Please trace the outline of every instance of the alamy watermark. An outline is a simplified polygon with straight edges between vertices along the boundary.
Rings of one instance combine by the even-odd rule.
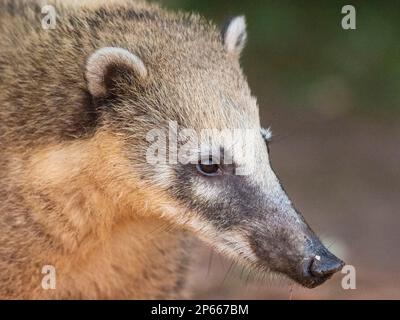
[[[52,265],[44,265],[42,268],[41,273],[44,274],[44,275],[41,282],[42,289],[47,290],[52,290],[56,289],[56,270],[54,266]]]
[[[235,172],[236,175],[246,175],[250,174],[246,159],[251,159],[255,157],[255,145],[256,137],[261,138],[261,134],[260,129],[208,129],[196,130],[188,128],[180,128],[175,120],[168,123],[168,129],[152,129],[146,134],[146,139],[149,144],[146,153],[146,162],[152,165],[178,164],[196,164],[200,163],[211,164],[236,165]]]
[[[356,288],[356,270],[354,266],[352,265],[345,265],[341,271],[342,274],[345,274],[345,276],[343,276],[341,283],[341,285],[344,290],[348,290],[350,289],[355,290]]]
[[[42,7],[41,10],[42,15],[44,15],[41,20],[41,22],[42,28],[46,30],[50,29],[54,29],[56,28],[56,24],[57,16],[55,7],[51,5],[46,5]]]
[[[354,6],[352,5],[346,5],[342,7],[341,12],[342,14],[346,14],[344,15],[341,21],[341,25],[344,30],[355,30],[356,28],[356,10]]]

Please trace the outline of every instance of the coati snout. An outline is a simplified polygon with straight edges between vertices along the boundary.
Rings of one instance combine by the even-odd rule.
[[[233,18],[222,30],[196,14],[172,13],[152,4],[127,0],[66,1],[48,0],[46,4],[54,6],[57,17],[54,29],[43,29],[40,20],[42,1],[4,0],[0,2],[0,223],[0,298],[76,298],[139,298],[143,299],[178,298],[184,295],[188,261],[191,255],[189,234],[197,236],[221,252],[257,270],[281,272],[309,288],[320,284],[341,268],[343,263],[324,247],[293,206],[270,165],[268,147],[270,132],[261,128],[257,100],[252,95],[239,62],[247,37],[244,17]],[[50,264],[57,272],[56,290],[43,290],[41,269]],[[229,141],[222,132],[244,132]],[[152,153],[168,161],[147,161]],[[176,124],[177,130],[168,134],[170,123]],[[212,135],[201,135],[202,130],[211,130]]]
[[[244,17],[235,17],[224,29],[218,46],[211,50],[209,44],[197,40],[197,49],[184,49],[186,44],[161,68],[152,69],[146,55],[141,58],[130,50],[112,47],[98,49],[88,60],[86,74],[90,90],[93,96],[111,100],[117,95],[128,95],[133,87],[141,88],[141,97],[136,93],[135,100],[122,102],[137,105],[143,110],[140,116],[151,124],[147,133],[162,131],[173,122],[184,129],[165,136],[146,139],[140,155],[147,155],[153,140],[163,141],[155,152],[170,156],[167,161],[143,163],[143,175],[148,183],[158,185],[171,200],[168,209],[159,209],[177,223],[190,228],[199,236],[217,249],[259,269],[281,272],[309,288],[320,284],[341,268],[343,263],[329,252],[320,242],[291,203],[270,165],[267,145],[270,137],[270,132],[261,128],[256,100],[251,94],[239,65],[239,57],[247,37]],[[227,143],[223,136],[204,137],[200,132],[208,129],[227,131],[250,130],[243,144],[236,140]],[[170,139],[175,138],[180,145],[193,143],[188,150],[198,156],[199,163],[172,161],[171,153],[178,152]],[[216,164],[212,159],[222,159],[228,155],[234,162]],[[129,131],[133,131],[136,114],[132,111],[132,124],[124,124]],[[247,174],[235,174],[238,167],[245,170]],[[120,75],[127,73],[128,77],[125,84]],[[206,155],[197,150],[208,150]],[[118,72],[109,73],[114,67]],[[184,131],[185,139],[179,136]],[[207,146],[212,139],[213,146]],[[190,140],[197,134],[196,140]],[[194,57],[189,52],[196,52]],[[242,146],[238,151],[237,144]]]
[[[285,192],[270,165],[267,145],[270,139],[263,132],[255,131],[253,135],[247,135],[245,153],[233,148],[231,143],[227,144],[222,135],[214,136],[214,143],[219,140],[220,148],[206,148],[206,156],[200,155],[198,164],[178,164],[173,167],[174,172],[169,192],[175,198],[189,211],[183,223],[191,227],[200,237],[220,251],[260,271],[273,271],[285,274],[302,285],[311,288],[321,284],[342,268],[344,263],[328,251],[309,227],[301,215],[294,207]],[[245,174],[237,174],[234,169],[239,166],[250,167]],[[234,161],[225,162],[223,158],[227,156]],[[255,152],[248,150],[252,144]],[[240,144],[240,138],[234,142]]]

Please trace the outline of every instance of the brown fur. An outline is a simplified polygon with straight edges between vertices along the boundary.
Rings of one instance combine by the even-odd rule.
[[[141,181],[143,166],[132,167],[128,161],[132,155],[140,155],[143,138],[128,137],[133,152],[126,156],[127,137],[121,134],[123,122],[119,123],[105,115],[97,116],[92,99],[88,92],[84,72],[87,58],[96,48],[115,43],[128,48],[134,43],[134,50],[140,54],[153,74],[158,73],[168,81],[176,81],[175,75],[166,62],[170,59],[180,60],[183,54],[206,55],[217,50],[216,56],[224,54],[216,29],[198,17],[168,13],[154,6],[123,1],[67,6],[55,3],[59,18],[56,30],[41,30],[39,7],[33,2],[15,1],[1,1],[0,41],[2,48],[0,55],[0,144],[2,152],[0,160],[0,298],[171,298],[182,296],[187,255],[186,248],[188,243],[186,233],[182,228],[170,233],[171,224],[158,216],[161,205],[174,203],[162,190],[148,183],[145,171]],[[46,264],[55,265],[57,273],[57,290],[43,290],[41,286],[41,269]],[[152,119],[158,121],[175,116],[166,104],[164,110],[152,110]],[[164,24],[170,25],[169,31],[164,33],[165,39],[158,39],[157,29]],[[181,41],[167,51],[163,46],[169,42]],[[176,98],[170,97],[170,103],[188,93],[178,90]],[[144,121],[139,131],[146,132],[151,126]],[[192,80],[203,81],[200,65],[198,76]],[[204,52],[197,52],[196,46],[205,46]],[[182,111],[182,118],[190,111]],[[134,115],[126,111],[126,118]]]
[[[129,194],[125,192],[122,186],[106,180],[127,173],[118,171],[126,166],[117,158],[110,158],[109,154],[120,155],[118,143],[114,137],[102,133],[87,141],[69,142],[36,150],[26,159],[14,157],[13,162],[5,169],[14,180],[14,186],[23,202],[13,203],[14,194],[10,194],[3,206],[12,211],[2,211],[2,249],[0,269],[2,297],[11,298],[143,298],[178,297],[181,289],[184,263],[186,258],[185,249],[186,236],[184,231],[170,232],[172,227],[168,222],[148,214],[156,212],[159,204],[166,200],[156,198],[157,191],[147,188],[138,182],[136,186],[142,185],[141,189]],[[41,289],[41,267],[46,264],[55,265],[57,272],[57,289],[53,291]],[[151,204],[142,200],[152,198]]]
[[[244,17],[236,17],[221,33],[215,26],[196,15],[168,12],[156,6],[127,0],[113,1],[53,2],[58,16],[55,30],[42,30],[39,1],[0,0],[0,225],[0,298],[174,298],[183,296],[190,245],[190,231],[222,252],[256,270],[281,272],[309,288],[321,284],[341,268],[344,264],[324,247],[291,203],[270,165],[268,152],[261,129],[256,100],[252,97],[238,60],[246,38]],[[221,163],[214,175],[205,174],[200,164],[150,163],[145,156],[150,147],[146,135],[153,129],[167,129],[170,121],[175,121],[180,128],[200,129],[252,129],[241,152],[235,151],[234,143],[225,142],[221,135],[213,134],[219,145],[212,152],[212,159],[223,149],[234,155],[232,165]],[[55,291],[41,289],[42,269],[44,265],[54,265],[57,274]],[[249,170],[247,175],[234,174],[240,166]],[[162,146],[168,152],[171,144]],[[200,143],[210,143],[206,137]]]

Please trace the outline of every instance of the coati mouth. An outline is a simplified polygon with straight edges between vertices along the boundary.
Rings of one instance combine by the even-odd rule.
[[[289,278],[304,287],[311,289],[319,286],[332,277],[336,273],[340,271],[345,265],[345,263],[330,253],[330,256],[323,256],[317,255],[313,257],[307,258],[295,268],[288,270],[281,270],[270,268],[265,270],[270,271],[276,272],[285,276]],[[265,266],[259,266],[264,269]]]
[[[292,247],[278,252],[271,250],[266,251],[265,248],[256,247],[255,253],[258,260],[257,264],[262,268],[268,268],[272,271],[286,276],[301,285],[308,288],[314,288],[322,284],[343,268],[345,264],[342,260],[338,258],[325,247],[315,235],[307,240],[307,245],[296,250]]]

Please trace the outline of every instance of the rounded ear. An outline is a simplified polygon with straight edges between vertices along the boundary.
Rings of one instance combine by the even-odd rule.
[[[86,65],[86,77],[90,93],[95,97],[104,97],[113,93],[122,82],[128,82],[132,79],[142,81],[146,79],[147,75],[147,70],[141,59],[127,50],[115,47],[105,47],[95,51],[88,59]]]
[[[240,56],[241,53],[245,45],[247,37],[245,17],[243,16],[239,16],[231,19],[227,22],[222,30],[222,37],[224,46],[226,51],[230,54],[236,56]]]

